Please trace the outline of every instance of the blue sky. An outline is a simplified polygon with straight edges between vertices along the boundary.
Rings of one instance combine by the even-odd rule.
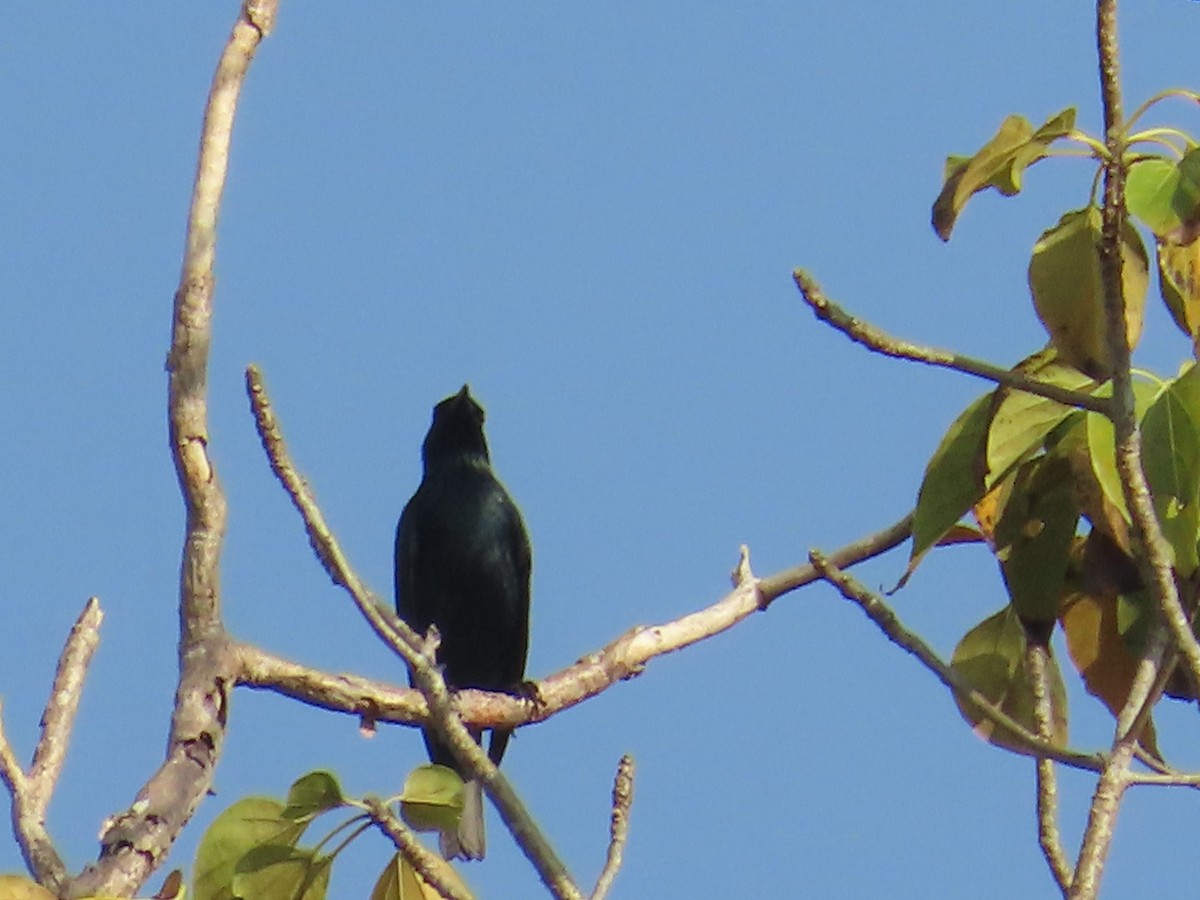
[[[986,387],[963,377],[870,356],[805,313],[789,274],[804,265],[850,310],[913,339],[1012,364],[1045,341],[1024,286],[1029,249],[1040,232],[1086,199],[1093,168],[1078,161],[1041,163],[1020,199],[977,198],[946,247],[927,225],[945,154],[973,151],[1011,111],[1038,121],[1071,104],[1094,133],[1099,117],[1088,4],[982,4],[582,3],[336,4],[284,1],[276,31],[259,53],[243,98],[221,224],[211,389],[212,451],[232,507],[223,568],[227,622],[235,635],[310,665],[403,682],[402,671],[312,559],[296,515],[262,459],[241,387],[244,365],[261,364],[292,449],[351,559],[376,591],[389,591],[394,520],[419,479],[419,449],[432,405],[467,381],[487,409],[494,464],[525,512],[536,554],[530,676],[549,675],[634,625],[670,620],[724,594],[740,543],[749,544],[756,573],[769,574],[891,523],[911,506],[925,462],[952,418]],[[166,448],[164,363],[204,96],[237,7],[234,3],[9,6],[0,40],[0,423],[0,635],[0,690],[9,737],[28,756],[61,641],[89,594],[99,596],[108,617],[49,824],[74,870],[94,857],[101,820],[125,807],[161,757],[173,684],[181,505]],[[639,763],[631,842],[614,897],[1050,896],[1054,891],[1035,842],[1031,765],[973,738],[944,690],[826,587],[811,586],[719,638],[651,664],[643,676],[517,737],[504,766],[582,883],[590,886],[603,860],[611,775],[622,752]],[[333,767],[351,792],[392,792],[424,752],[415,731],[394,727],[364,741],[354,720],[239,691],[216,787],[168,864],[188,867],[201,829],[228,803],[249,793],[281,794],[305,770]],[[1107,896],[1174,896],[1200,876],[1193,840],[1200,809],[1190,792],[1137,790],[1126,801],[1106,882]],[[895,601],[900,614],[948,656],[959,635],[1005,602],[996,565],[979,549],[936,553]],[[1142,0],[1121,14],[1128,106],[1165,86],[1195,86],[1200,4]],[[539,896],[532,872],[492,815],[489,859],[465,873],[484,897]],[[1159,714],[1162,749],[1182,766],[1200,765],[1196,709],[1174,705]],[[388,851],[371,837],[335,870],[334,896],[364,897]],[[1170,373],[1190,352],[1155,306],[1138,362]],[[1073,743],[1098,748],[1109,740],[1107,715],[1072,683]],[[1076,847],[1092,779],[1062,774],[1067,849]],[[869,585],[894,584],[906,561],[899,552],[860,571]],[[21,865],[13,842],[0,839],[0,872]],[[1195,113],[1174,104],[1164,118],[1197,128]]]

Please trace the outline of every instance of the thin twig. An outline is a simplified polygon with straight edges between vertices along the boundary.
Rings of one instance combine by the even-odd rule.
[[[170,449],[187,513],[180,577],[180,669],[165,761],[140,791],[129,809],[111,819],[102,836],[101,856],[71,886],[73,895],[131,896],[163,860],[172,844],[211,788],[214,769],[222,750],[227,710],[227,692],[236,675],[237,655],[230,651],[221,620],[219,566],[226,521],[226,499],[218,481],[210,453],[207,408],[207,365],[212,336],[213,294],[217,220],[228,167],[233,126],[241,88],[258,47],[272,28],[278,0],[245,0],[217,66],[206,105],[180,279],[174,298],[171,344],[167,359]]]
[[[383,831],[426,881],[448,900],[473,900],[473,896],[463,890],[444,860],[426,848],[420,840],[390,809],[384,802],[377,798],[368,796],[364,798],[364,805],[372,820]]]
[[[1053,876],[1062,894],[1067,896],[1074,871],[1063,849],[1058,824],[1058,804],[1056,775],[1053,760],[1039,756],[1036,761],[1036,802],[1039,844]],[[1034,699],[1034,714],[1038,736],[1047,742],[1053,739],[1053,715],[1048,675],[1049,651],[1045,644],[1029,641],[1025,653],[1026,668]]]
[[[292,463],[260,371],[253,365],[246,368],[245,381],[258,434],[272,470],[283,486],[303,520],[310,543],[318,559],[335,584],[345,589],[377,636],[403,658],[419,653],[423,638],[415,632],[361,582],[333,535],[316,501],[312,490]]]
[[[507,827],[550,891],[561,900],[582,900],[582,895],[544,834],[538,828],[514,789],[472,736],[455,709],[454,701],[432,653],[434,647],[376,599],[354,572],[323,517],[310,488],[292,462],[258,368],[251,366],[246,370],[246,385],[259,435],[272,468],[302,516],[311,544],[334,583],[344,588],[379,636],[398,653],[408,666],[414,685],[425,698],[430,714],[425,724],[434,729],[471,777],[478,779],[496,806]]]
[[[627,754],[620,759],[614,780],[609,844],[605,863],[589,900],[605,900],[623,861],[623,851],[628,839],[629,815],[633,799],[634,779],[634,765],[632,757]]]
[[[1107,399],[1059,387],[1031,377],[1021,372],[1002,368],[958,353],[920,345],[890,336],[874,326],[849,314],[825,296],[815,281],[805,271],[797,269],[792,275],[803,298],[817,317],[862,346],[891,357],[909,360],[956,371],[1060,402],[1066,405],[1109,415],[1109,404]]]
[[[1200,789],[1200,773],[1130,773],[1126,780],[1130,786],[1142,785],[1147,786],[1176,787],[1189,787],[1195,789]]]
[[[1005,729],[1013,741],[1012,751],[1031,756],[1044,756],[1072,767],[1092,771],[1100,771],[1104,762],[1103,756],[1061,748],[1031,732],[992,703],[939,657],[922,639],[903,625],[896,614],[879,596],[833,565],[829,558],[816,551],[811,551],[810,559],[822,578],[835,587],[844,598],[858,605],[891,641],[915,657],[947,687],[979,714]]]
[[[827,555],[829,562],[840,569],[844,569],[882,554],[900,545],[911,536],[913,516],[911,512],[887,528],[851,543]],[[759,586],[765,607],[781,596],[822,578],[816,568],[809,562],[759,580]]]

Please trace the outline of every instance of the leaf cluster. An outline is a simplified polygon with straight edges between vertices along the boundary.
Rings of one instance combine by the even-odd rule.
[[[1086,687],[1116,715],[1126,703],[1147,629],[1156,612],[1143,585],[1114,454],[1114,429],[1108,415],[1003,386],[972,402],[953,422],[927,465],[914,516],[912,554],[902,585],[932,547],[969,540],[986,544],[998,564],[1009,602],[967,632],[955,648],[953,664],[980,692],[1028,729],[1036,731],[1026,653],[1030,644],[1047,645],[1055,627],[1062,628],[1071,660]],[[1129,133],[1122,143],[1129,172],[1126,217],[1120,237],[1127,344],[1134,349],[1141,334],[1151,266],[1139,226],[1153,239],[1160,297],[1195,349],[1200,329],[1200,148],[1183,132],[1162,129]],[[1093,398],[1109,397],[1114,363],[1108,347],[1100,257],[1101,219],[1094,193],[1086,205],[1066,213],[1034,242],[1028,273],[1031,300],[1050,342],[1013,368],[1037,381]],[[1192,613],[1200,584],[1200,372],[1192,361],[1171,378],[1142,375],[1133,382],[1144,470],[1181,595]],[[942,190],[933,206],[933,228],[947,241],[968,199],[991,188],[1008,197],[1020,192],[1025,168],[1055,154],[1054,144],[1073,140],[1102,167],[1109,152],[1103,143],[1076,130],[1074,109],[1065,109],[1036,129],[1023,117],[1011,116],[974,156],[948,158]],[[1049,678],[1053,740],[1064,746],[1067,739],[1067,707],[1061,673],[1052,657]],[[1006,745],[1010,739],[959,699],[961,713],[987,739]],[[1142,733],[1143,748],[1158,756],[1152,722]],[[1167,693],[1190,698],[1195,692],[1176,682]],[[1153,153],[1133,151],[1150,143]]]
[[[344,848],[374,825],[364,803],[346,798],[334,774],[317,770],[301,777],[292,785],[285,800],[269,797],[249,797],[236,801],[216,818],[199,843],[194,864],[193,900],[326,900],[333,863]],[[411,827],[420,830],[439,830],[456,827],[462,808],[463,781],[452,770],[439,766],[420,766],[411,773],[399,799],[402,815]],[[402,852],[396,852],[381,871],[369,900],[441,900],[442,896]],[[341,809],[355,811],[311,847],[299,845],[308,826],[321,815]],[[438,866],[438,877],[455,886],[461,896],[471,895],[448,863]],[[329,850],[329,845],[345,832],[350,833]]]

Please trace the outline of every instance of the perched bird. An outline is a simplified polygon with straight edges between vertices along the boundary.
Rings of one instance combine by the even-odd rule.
[[[436,625],[441,639],[437,654],[450,689],[474,688],[497,691],[518,691],[523,679],[527,653],[530,594],[531,546],[520,512],[492,470],[483,429],[485,413],[465,386],[456,394],[437,404],[422,448],[423,478],[400,516],[395,541],[395,585],[397,613],[420,635]],[[442,834],[441,847],[445,858],[483,859],[485,849],[482,795],[480,783],[468,781],[463,812],[457,834]],[[451,753],[430,730],[423,731],[430,761],[459,770]],[[493,729],[488,750],[491,761],[499,764],[512,731]],[[473,735],[482,744],[481,729]]]

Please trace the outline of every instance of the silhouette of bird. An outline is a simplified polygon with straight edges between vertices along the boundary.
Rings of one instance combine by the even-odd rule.
[[[436,625],[441,639],[437,654],[447,684],[451,689],[474,688],[497,691],[518,691],[523,679],[527,653],[530,594],[531,547],[521,513],[492,470],[484,429],[484,411],[465,386],[436,405],[422,449],[424,477],[400,516],[395,541],[395,585],[397,613],[419,634]],[[442,833],[441,849],[445,858],[483,859],[485,843],[481,785],[467,780],[464,811],[456,834]],[[423,734],[430,761],[461,771],[448,748],[427,728]],[[490,759],[499,765],[512,730],[492,730],[488,751]],[[482,744],[482,730],[473,730],[474,737]]]

